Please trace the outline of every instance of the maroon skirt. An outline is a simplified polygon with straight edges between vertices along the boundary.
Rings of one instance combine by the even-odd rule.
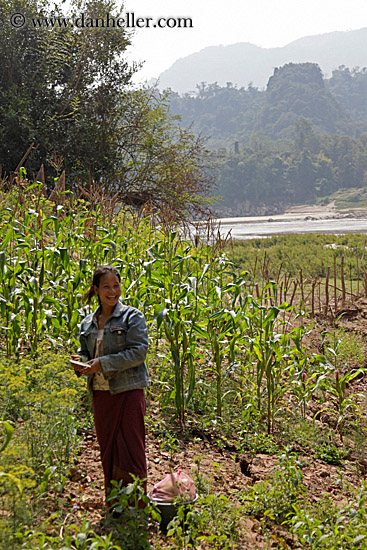
[[[107,497],[111,480],[122,481],[122,485],[126,487],[132,480],[130,473],[146,480],[147,474],[147,468],[145,450],[145,432],[144,417],[146,409],[146,403],[143,389],[137,389],[110,395],[110,391],[93,391],[93,402],[94,420],[101,456],[102,465],[104,473],[106,497]]]

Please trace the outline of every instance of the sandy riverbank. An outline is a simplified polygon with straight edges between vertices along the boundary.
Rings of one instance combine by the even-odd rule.
[[[367,217],[367,208],[361,208],[342,210],[337,210],[335,207],[335,200],[327,205],[299,205],[291,207],[284,213],[268,216],[253,216],[243,217],[221,218],[216,220],[222,224],[228,224],[265,222],[267,221],[271,222],[309,220],[335,219],[342,218],[352,218]]]

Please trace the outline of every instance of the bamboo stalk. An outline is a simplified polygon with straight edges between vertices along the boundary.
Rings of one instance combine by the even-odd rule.
[[[366,245],[366,240],[365,240],[363,249],[363,253],[361,259],[361,265],[364,272],[364,279],[365,295],[367,298],[367,272],[366,268],[364,264],[364,257]]]
[[[285,272],[284,279],[284,300],[286,303],[287,299],[287,290],[288,286],[287,281],[287,275]]]
[[[282,270],[283,263],[281,262],[280,266],[276,280],[277,284],[278,284],[281,273],[281,268]]]
[[[264,283],[265,277],[265,273],[266,257],[266,252],[265,250],[264,255],[262,267],[262,287],[266,286],[265,285]]]
[[[270,287],[268,289],[268,295],[271,306],[273,306],[274,305],[273,300],[273,289],[274,288]],[[270,278],[268,281],[268,285],[270,282]]]
[[[300,271],[300,279],[301,295],[303,304],[305,302],[304,297],[303,279],[303,273],[301,268]]]
[[[328,267],[327,270],[327,272],[325,284],[325,300],[324,313],[326,317],[327,313],[329,306],[329,283],[330,267]]]
[[[336,312],[337,306],[337,292],[336,288],[337,284],[336,279],[336,256],[334,253],[334,308]]]
[[[281,268],[282,270],[283,263],[281,262],[276,279],[275,299],[275,304],[277,304],[278,296],[278,291],[279,281],[281,274]],[[280,290],[280,303],[281,301],[281,292]]]
[[[14,172],[17,174],[19,173],[20,169],[23,165],[25,161],[33,149],[36,150],[38,149],[38,144],[35,148],[34,146],[34,142],[32,142],[28,149],[20,161]]]
[[[293,300],[296,292],[297,286],[297,282],[295,281],[293,281],[294,287],[293,293],[291,298],[290,305],[291,307],[293,304]]]
[[[350,283],[350,293],[353,294],[352,279],[352,264],[350,263],[349,267]]]
[[[342,292],[342,307],[344,307],[345,303],[345,288],[344,269],[344,255],[342,255],[341,260],[341,274]]]
[[[258,259],[257,255],[256,255],[253,271],[253,283],[252,287],[251,294],[253,294],[255,282],[256,275],[256,271]]]

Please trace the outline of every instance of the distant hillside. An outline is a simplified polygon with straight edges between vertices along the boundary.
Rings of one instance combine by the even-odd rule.
[[[232,145],[236,141],[243,144],[248,144],[254,135],[265,136],[274,140],[293,138],[296,128],[305,121],[317,133],[339,134],[357,137],[367,132],[367,69],[351,70],[343,66],[333,71],[331,79],[324,79],[319,66],[314,63],[288,64],[276,69],[269,79],[266,90],[261,91],[251,86],[238,88],[228,83],[224,88],[216,84],[199,85],[195,93],[180,95],[174,92],[170,93],[171,114],[181,116],[182,127],[192,126],[193,131],[210,137],[210,148]]]
[[[181,114],[181,124],[185,127],[191,125],[191,131],[209,136],[208,146],[213,150],[219,149],[217,183],[217,194],[223,198],[216,208],[220,216],[272,214],[283,211],[287,206],[323,199],[341,189],[365,189],[367,184],[367,69],[351,70],[344,66],[334,70],[331,78],[325,80],[317,63],[289,63],[275,69],[268,82],[266,90],[261,91],[251,86],[238,88],[230,84],[221,87],[217,84],[201,84],[193,94],[180,95],[171,91],[169,97],[172,115]]]
[[[304,63],[300,64],[288,63],[283,67],[274,69],[274,74],[269,80],[264,98],[264,103],[258,114],[258,118],[253,130],[276,139],[291,136],[299,118],[307,119],[313,126],[315,130],[330,133],[348,132],[349,118],[341,104],[335,100],[328,90],[319,66],[313,63]]]
[[[159,78],[159,85],[161,89],[169,88],[180,93],[194,91],[197,85],[203,82],[212,83],[216,82],[223,87],[228,81],[238,86],[246,86],[250,83],[259,88],[265,87],[275,67],[291,62],[295,63],[310,62],[317,63],[325,75],[331,76],[331,71],[342,65],[353,67],[367,67],[367,27],[359,30],[343,32],[335,32],[301,38],[281,48],[262,48],[249,43],[239,43],[228,46],[217,46],[209,47],[176,61],[170,68],[162,73]]]

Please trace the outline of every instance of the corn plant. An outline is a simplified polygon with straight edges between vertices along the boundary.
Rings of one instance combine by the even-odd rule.
[[[301,412],[301,416],[305,419],[308,405],[312,397],[322,385],[328,374],[328,369],[325,365],[325,357],[319,354],[309,354],[303,344],[303,337],[311,332],[311,327],[298,326],[292,329],[289,333],[289,338],[294,344],[293,350],[290,350],[290,363],[288,373],[290,376],[292,389]]]
[[[195,384],[195,365],[194,346],[195,342],[190,325],[187,321],[182,320],[178,311],[169,311],[165,309],[161,313],[164,319],[164,332],[168,342],[171,355],[174,374],[174,388],[173,393],[175,401],[178,417],[181,424],[185,424],[185,411],[190,400],[194,392]],[[185,382],[186,378],[186,369],[187,371],[187,388]]]
[[[243,288],[247,281],[247,271],[237,275],[232,271],[232,264],[223,255],[218,258],[217,267],[214,273],[213,265],[206,264],[205,269],[208,273],[205,295],[202,301],[203,306],[200,324],[196,324],[195,328],[199,335],[205,338],[208,346],[211,350],[212,360],[209,370],[214,373],[216,389],[216,402],[217,416],[222,417],[223,383],[224,379],[234,369],[236,344],[241,338],[241,318],[246,301],[247,291],[243,292]]]
[[[224,360],[227,355],[228,361],[228,365],[227,372],[229,372],[234,359],[234,344],[239,335],[236,330],[236,314],[232,311],[221,309],[209,317],[205,331],[201,331],[200,334],[206,337],[212,351],[213,365],[211,369],[214,373],[216,381],[216,392],[217,416],[222,417],[223,379],[225,375],[224,368]]]
[[[359,369],[355,369],[350,372],[346,372],[342,377],[338,369],[335,370],[331,379],[327,378],[325,382],[326,390],[329,394],[333,395],[336,399],[337,428],[341,441],[343,441],[344,429],[344,425],[347,412],[351,409],[357,412],[360,412],[356,402],[356,398],[364,399],[364,395],[359,393],[351,393],[347,394],[347,387],[353,380],[361,375],[365,375],[366,370],[361,368]],[[324,408],[323,410],[328,410],[328,408]]]
[[[289,309],[288,304],[283,304],[279,308],[274,306],[268,307],[260,305],[256,300],[252,299],[250,303],[250,307],[246,314],[245,323],[250,355],[254,359],[256,374],[256,397],[258,410],[261,414],[263,397],[265,394],[267,403],[266,409],[267,421],[267,430],[270,435],[274,425],[275,405],[279,398],[287,391],[288,387],[281,384],[281,383],[290,354],[289,335],[284,332],[277,332],[279,324],[278,318],[279,312],[283,309]]]
[[[333,366],[334,372],[338,367],[338,355],[342,342],[342,338],[337,335],[336,330],[332,333],[324,329],[321,334],[322,342],[322,347],[324,352],[327,357],[331,359],[331,362]]]
[[[322,368],[313,372],[309,373],[307,367],[310,366],[310,361],[307,355],[301,359],[296,355],[292,361],[289,371],[294,394],[297,400],[297,405],[300,407],[301,415],[305,420],[308,405],[312,397],[322,385],[327,376],[327,372]],[[318,361],[317,355],[312,360]]]

